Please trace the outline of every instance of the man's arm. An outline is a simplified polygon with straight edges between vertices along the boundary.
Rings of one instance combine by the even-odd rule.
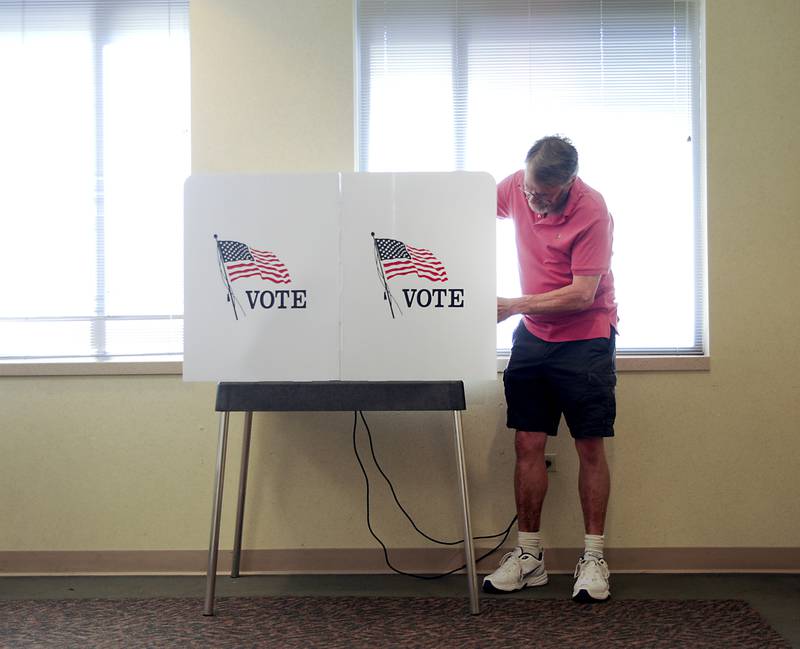
[[[497,304],[497,321],[500,322],[513,315],[522,314],[543,314],[581,311],[590,307],[594,301],[597,288],[601,278],[601,274],[591,276],[573,276],[572,284],[546,293],[527,295],[515,298],[506,298],[498,297]]]

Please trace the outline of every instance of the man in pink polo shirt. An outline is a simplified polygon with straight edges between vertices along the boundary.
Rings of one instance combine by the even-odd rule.
[[[526,167],[498,183],[498,217],[514,220],[519,263],[522,297],[498,299],[498,322],[518,313],[523,316],[513,336],[512,354],[504,376],[508,427],[516,430],[515,494],[518,517],[518,547],[503,558],[498,569],[484,579],[483,589],[488,592],[508,592],[547,583],[540,529],[541,510],[548,484],[544,454],[548,436],[555,436],[563,413],[579,456],[579,491],[585,526],[585,549],[576,566],[573,599],[584,602],[603,601],[610,597],[609,570],[603,556],[605,519],[611,481],[604,451],[604,438],[614,436],[615,404],[615,339],[617,318],[611,269],[613,222],[602,196],[578,177],[578,152],[567,139],[547,136],[536,142],[526,156]]]

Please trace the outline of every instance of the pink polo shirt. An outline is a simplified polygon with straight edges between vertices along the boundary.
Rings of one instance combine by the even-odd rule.
[[[589,276],[602,275],[592,306],[586,310],[544,315],[524,315],[524,322],[528,330],[541,339],[552,342],[579,340],[610,336],[610,326],[617,328],[617,315],[611,266],[613,231],[613,221],[601,194],[587,185],[579,177],[575,180],[562,213],[544,216],[531,210],[521,188],[524,181],[524,171],[520,170],[499,183],[497,189],[497,214],[499,218],[512,218],[515,226],[522,294],[526,295],[543,293],[570,285],[574,275]]]

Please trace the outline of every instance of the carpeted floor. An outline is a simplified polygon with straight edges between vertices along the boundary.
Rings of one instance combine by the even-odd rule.
[[[205,648],[251,647],[351,649],[355,647],[430,648],[443,649],[524,647],[528,649],[613,648],[769,649],[790,647],[746,602],[735,600],[614,600],[601,605],[580,605],[567,600],[483,599],[480,616],[469,615],[467,600],[454,598],[360,597],[288,597],[217,598],[216,617],[203,617],[201,600],[193,598],[156,599],[26,600],[0,601],[0,648],[79,648],[200,647]]]

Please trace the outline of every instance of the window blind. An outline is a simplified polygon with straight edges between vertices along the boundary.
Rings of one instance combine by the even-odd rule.
[[[165,356],[182,353],[183,272],[182,215],[183,180],[190,174],[188,0],[0,0],[0,142],[0,170],[5,184],[0,196],[0,216],[6,247],[0,259],[0,359],[9,360]]]
[[[694,0],[357,0],[357,144],[359,169],[373,171],[486,170],[498,180],[523,167],[526,150],[541,136],[556,133],[568,136],[579,150],[581,177],[604,195],[615,220],[615,254],[612,262],[620,314],[619,350],[623,353],[700,354],[705,350],[705,258],[702,199],[702,5]],[[501,295],[519,294],[513,233],[501,224],[498,229],[498,290]],[[512,322],[498,327],[498,349],[509,349]]]

